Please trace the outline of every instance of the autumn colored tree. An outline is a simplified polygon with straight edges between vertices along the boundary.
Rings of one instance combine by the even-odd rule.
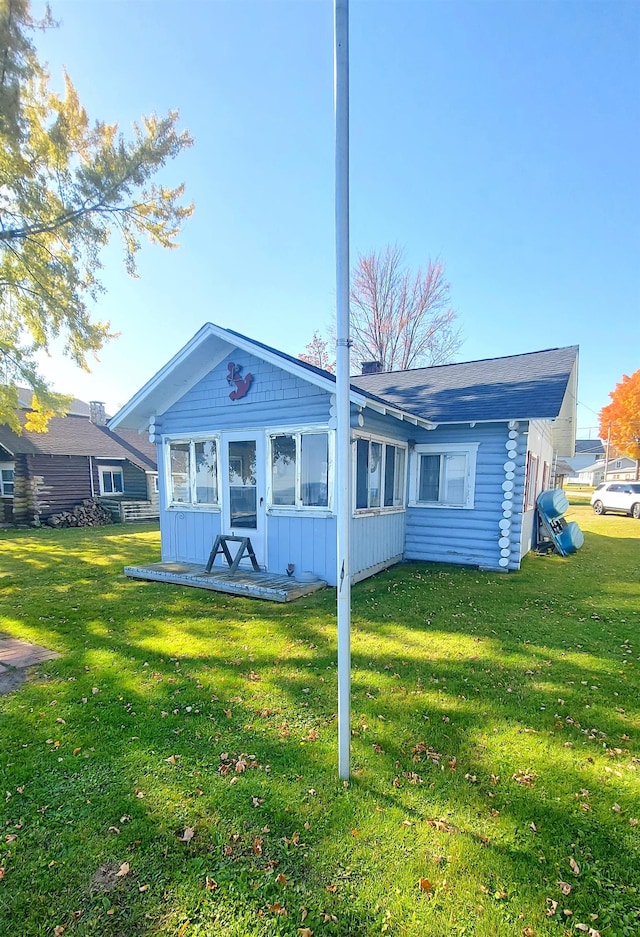
[[[609,394],[612,402],[601,410],[599,415],[600,435],[602,439],[610,439],[612,445],[619,452],[636,460],[636,478],[640,477],[640,368],[630,376],[623,375],[622,381],[617,384],[615,390]]]
[[[333,373],[335,370],[335,361],[332,361],[329,352],[329,341],[324,339],[316,329],[311,340],[306,346],[304,352],[298,355],[299,359],[315,366]]]
[[[51,392],[36,368],[36,352],[49,350],[54,339],[62,339],[64,352],[77,364],[89,371],[88,361],[113,335],[110,323],[95,319],[92,306],[103,289],[99,277],[101,253],[115,232],[122,238],[126,270],[136,276],[136,256],[143,237],[163,247],[174,248],[181,224],[193,211],[193,206],[182,202],[184,185],[169,189],[152,181],[160,169],[193,142],[188,133],[177,129],[178,112],[169,112],[166,117],[146,116],[133,126],[131,139],[125,139],[115,124],[91,123],[68,76],[64,75],[64,93],[60,96],[49,88],[49,73],[38,59],[31,37],[35,29],[54,26],[48,6],[43,20],[34,20],[28,0],[0,0],[0,385],[0,420],[20,431],[14,410],[18,403],[17,385],[28,385],[34,392],[29,428],[45,431],[49,416],[63,411],[66,399]]]
[[[443,263],[429,260],[425,270],[412,271],[404,266],[403,251],[397,246],[389,246],[383,251],[359,256],[352,277],[350,321],[354,363],[375,359],[381,363],[383,370],[395,370],[450,362],[461,345],[460,331],[456,327],[457,314],[450,305],[450,285],[445,277]]]

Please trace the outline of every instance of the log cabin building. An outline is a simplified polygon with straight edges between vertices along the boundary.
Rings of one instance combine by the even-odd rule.
[[[108,428],[104,405],[99,402],[86,403],[75,398],[66,417],[52,417],[46,434],[23,429],[19,436],[7,424],[0,424],[0,522],[37,526],[53,514],[70,510],[85,499],[97,498],[111,510],[115,520],[149,519],[158,517],[156,447],[150,444],[145,436],[126,430],[115,432]],[[31,405],[31,392],[20,388],[18,418],[24,428],[26,413]]]

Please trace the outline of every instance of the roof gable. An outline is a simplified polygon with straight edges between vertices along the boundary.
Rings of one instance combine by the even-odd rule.
[[[192,339],[131,398],[108,422],[112,429],[125,427],[143,431],[156,417],[161,415],[182,398],[201,380],[237,349],[248,352],[330,393],[335,393],[335,375],[239,333],[207,322]],[[351,402],[361,406],[369,406],[400,419],[407,416],[389,401],[378,398],[374,393],[351,386]],[[419,417],[411,417],[410,422],[429,426],[429,420]]]

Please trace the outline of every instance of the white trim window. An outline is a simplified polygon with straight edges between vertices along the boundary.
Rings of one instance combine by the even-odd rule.
[[[418,507],[472,509],[474,505],[477,449],[479,444],[422,444],[416,445],[412,463],[411,492],[410,505]]]
[[[405,503],[406,474],[406,447],[382,438],[360,437],[355,438],[354,471],[354,512],[387,511],[404,509]]]
[[[0,497],[13,497],[14,493],[14,466],[10,463],[0,464]]]
[[[168,503],[174,505],[193,505],[219,508],[219,442],[216,436],[188,438],[165,440],[165,455]]]
[[[122,467],[113,465],[98,465],[99,476],[100,494],[105,496],[109,495],[116,496],[124,494],[124,479]]]
[[[297,510],[326,512],[331,510],[333,461],[333,434],[314,428],[297,431],[269,432],[267,502],[270,510]]]

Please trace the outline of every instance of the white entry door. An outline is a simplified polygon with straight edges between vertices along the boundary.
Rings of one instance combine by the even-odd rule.
[[[223,534],[245,537],[249,537],[259,565],[266,569],[266,539],[264,435],[260,433],[236,432],[222,434],[222,488]],[[251,561],[244,559],[240,566],[251,568]],[[235,544],[229,544],[233,556]]]

